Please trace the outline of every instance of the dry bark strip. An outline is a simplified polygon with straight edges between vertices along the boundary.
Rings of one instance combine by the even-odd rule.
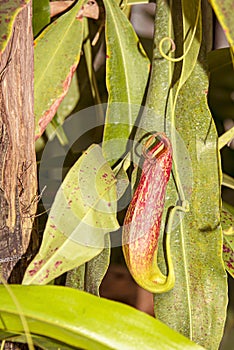
[[[15,20],[11,38],[6,48],[0,57],[0,168],[0,270],[4,279],[7,281],[13,268],[26,252],[29,243],[36,207],[36,170],[34,124],[33,97],[33,45],[32,22],[32,5],[30,1],[20,12]]]

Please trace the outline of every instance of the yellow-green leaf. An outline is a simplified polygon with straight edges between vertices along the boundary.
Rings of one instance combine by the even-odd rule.
[[[45,284],[65,272],[83,264],[90,260],[101,252],[105,246],[104,242],[105,234],[116,230],[119,226],[116,217],[117,206],[116,189],[116,181],[113,173],[110,167],[103,157],[101,149],[98,145],[92,145],[82,155],[70,170],[58,191],[54,200],[46,226],[41,246],[38,254],[28,267],[24,277],[23,284]]]
[[[106,16],[106,69],[107,73],[106,78],[106,82],[108,93],[108,106],[103,141],[104,157],[112,164],[116,162],[126,150],[127,143],[140,109],[148,78],[149,70],[149,61],[130,22],[118,6],[115,0],[104,0]]]
[[[150,350],[154,349],[173,350],[202,350],[203,348],[193,343],[178,333],[146,314],[126,305],[94,296],[90,294],[66,287],[52,286],[31,286],[11,285],[10,288],[15,297],[23,315],[26,319],[32,338],[41,343],[44,338],[50,346],[54,342],[55,347],[60,342],[60,348],[65,349],[70,346],[74,349],[117,350],[134,350],[139,349]],[[19,311],[4,286],[0,284],[0,339],[3,339],[10,335],[23,334],[24,330],[20,318]],[[44,337],[38,340],[38,336]]]
[[[50,4],[49,0],[34,0],[32,1],[33,11],[33,31],[34,37],[38,35],[38,34],[44,27],[50,23]]]
[[[76,19],[77,14],[82,5],[83,1],[79,1],[72,9],[63,15],[46,28],[35,41],[35,80],[34,84],[35,92],[35,107],[34,105],[36,128],[36,137],[38,138],[43,132],[48,124],[52,119],[69,88],[71,80],[79,61],[81,52],[81,47],[83,39],[83,22]]]
[[[106,273],[110,263],[111,245],[110,237],[108,233],[105,236],[105,247],[100,254],[96,256],[91,260],[86,263],[85,280],[85,288],[84,290],[92,294],[99,296],[99,288],[104,277]]]

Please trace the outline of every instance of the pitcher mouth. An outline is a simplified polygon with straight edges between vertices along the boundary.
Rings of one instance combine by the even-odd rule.
[[[156,133],[152,135],[151,135],[146,142],[143,147],[143,153],[144,157],[148,159],[150,162],[150,160],[154,160],[157,155],[157,158],[159,158],[164,152],[170,148],[172,151],[172,148],[170,142],[164,133]]]

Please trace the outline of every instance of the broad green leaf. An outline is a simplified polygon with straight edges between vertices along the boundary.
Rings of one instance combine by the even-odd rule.
[[[65,272],[83,264],[99,254],[104,249],[104,234],[117,230],[119,226],[116,217],[117,206],[116,203],[116,181],[113,173],[110,167],[103,157],[101,149],[98,145],[92,145],[82,155],[68,173],[57,193],[49,215],[44,234],[42,243],[38,254],[28,267],[24,277],[23,284],[45,284]]]
[[[190,211],[183,216],[178,213],[171,236],[171,243],[172,257],[175,269],[176,282],[174,289],[167,293],[154,296],[156,317],[174,329],[207,348],[212,349],[217,349],[221,340],[226,315],[227,295],[227,281],[222,259],[222,233],[220,227],[220,191],[221,175],[216,130],[207,106],[206,96],[208,88],[208,80],[206,62],[207,51],[211,48],[211,35],[212,25],[210,8],[203,6],[203,40],[198,58],[195,63],[188,52],[183,61],[174,63],[162,58],[158,49],[160,40],[165,37],[171,37],[174,31],[176,48],[175,57],[181,56],[185,51],[185,39],[186,33],[183,34],[182,22],[189,17],[191,21],[191,29],[194,25],[194,15],[193,8],[198,8],[198,2],[194,0],[189,2],[182,8],[187,11],[191,10],[191,14],[182,12],[180,1],[173,1],[172,11],[164,1],[158,0],[157,5],[155,28],[155,47],[152,66],[152,73],[147,101],[147,105],[153,112],[144,114],[139,127],[148,132],[163,131],[172,129],[175,139],[173,143],[173,158],[176,163],[173,167],[173,175],[168,186],[166,198],[165,213],[170,206],[176,206],[178,196],[174,182],[181,183],[182,193],[179,198],[186,199],[189,203]],[[163,272],[167,273],[164,255],[160,244],[159,265]],[[174,97],[179,78],[184,82],[178,93],[175,110],[173,110]],[[191,48],[195,45],[198,51],[197,41],[200,36],[196,35]],[[191,160],[191,168],[186,166],[187,157]],[[184,142],[183,151],[178,147]],[[166,212],[162,225],[163,232]],[[189,63],[190,59],[192,63],[190,72]],[[170,22],[171,14],[174,21]],[[174,125],[178,134],[173,130]],[[173,92],[169,91],[172,85]]]
[[[234,33],[233,12],[233,0],[211,0],[210,2],[219,21],[230,44],[230,46],[234,48]]]
[[[99,295],[99,288],[102,281],[105,275],[110,262],[110,239],[108,233],[105,237],[105,248],[101,253],[85,264],[68,272],[66,280],[66,286],[72,287],[89,292],[96,295]],[[128,186],[129,182],[128,177],[126,172],[130,164],[128,155],[125,159],[120,162],[118,166],[115,167],[113,171],[115,175],[117,182],[117,196],[118,200],[122,197]]]
[[[212,111],[216,118],[223,120],[228,119],[226,118],[234,119],[233,112],[233,102],[231,96],[234,89],[234,72],[231,53],[230,48],[224,48],[209,52],[208,56],[208,60],[210,75],[209,93],[208,95],[209,101],[209,105]]]
[[[43,31],[35,41],[35,82],[34,86],[35,90],[35,103],[34,107],[36,124],[36,137],[38,138],[43,132],[48,124],[52,119],[56,112],[61,102],[68,91],[71,81],[73,75],[79,62],[81,51],[81,47],[83,39],[83,21],[76,20],[76,16],[84,1],[79,1],[74,7],[56,20]]]
[[[106,37],[106,82],[108,93],[108,105],[103,140],[103,150],[105,158],[112,164],[116,162],[126,151],[128,140],[139,112],[148,79],[149,69],[149,61],[131,24],[114,0],[104,0],[106,16],[106,25],[105,29]]]
[[[23,11],[24,7],[26,7],[29,2],[29,0],[14,0],[16,1],[10,0],[12,1],[1,1],[0,14],[0,24],[1,22],[0,31],[0,55],[2,54],[7,46],[10,39],[12,35],[13,28],[16,18],[22,9]]]
[[[33,11],[33,31],[34,37],[38,35],[38,34],[44,27],[50,23],[50,4],[49,0],[34,0],[32,1]]]
[[[193,343],[184,337],[148,315],[123,304],[96,297],[91,294],[65,287],[51,286],[29,286],[11,285],[11,289],[15,296],[27,321],[29,329],[32,335],[49,338],[60,342],[65,346],[77,348],[101,350],[101,349],[132,350],[139,349],[150,350],[155,349],[172,350],[202,350],[202,347]],[[0,327],[5,334],[6,330],[14,335],[23,333],[23,329],[17,308],[3,285],[0,285],[0,300],[3,301],[0,306],[0,311],[2,323]]]

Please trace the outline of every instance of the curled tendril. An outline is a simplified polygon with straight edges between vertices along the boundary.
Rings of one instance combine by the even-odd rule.
[[[159,44],[159,51],[162,57],[166,59],[171,62],[178,62],[184,59],[188,53],[192,45],[197,29],[200,16],[201,12],[201,0],[200,0],[198,5],[198,9],[195,22],[194,28],[193,30],[191,39],[187,48],[183,55],[177,58],[173,58],[169,56],[164,52],[163,48],[163,44],[167,41],[169,41],[171,45],[171,47],[170,52],[174,52],[176,48],[175,42],[174,42],[172,38],[168,37],[164,37],[163,40],[162,38]]]

